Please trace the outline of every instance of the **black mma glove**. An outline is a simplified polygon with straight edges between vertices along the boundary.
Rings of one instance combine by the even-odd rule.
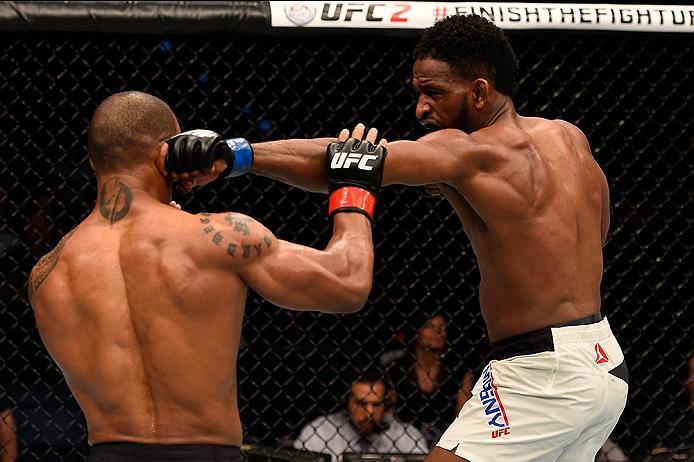
[[[217,133],[209,130],[191,130],[176,135],[167,140],[169,148],[165,163],[165,167],[168,172],[182,173],[197,170],[202,171],[213,166],[214,160],[223,159],[228,166],[223,176],[227,177],[237,176],[245,173],[251,168],[253,161],[253,152],[248,141],[242,138],[235,138],[227,140]]]
[[[356,212],[365,214],[372,222],[378,193],[382,182],[384,163],[387,153],[387,148],[375,145],[368,141],[350,138],[342,142],[334,142],[327,146],[327,174],[330,188],[329,215],[332,219],[334,214],[342,212]]]

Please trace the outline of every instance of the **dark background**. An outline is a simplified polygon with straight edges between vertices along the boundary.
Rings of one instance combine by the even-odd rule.
[[[0,285],[0,377],[19,425],[21,460],[82,460],[86,446],[84,419],[57,369],[40,343],[24,286],[33,263],[92,210],[96,186],[87,161],[85,131],[97,103],[116,91],[141,90],[160,96],[172,106],[184,129],[204,128],[253,141],[332,135],[361,121],[379,128],[389,140],[417,138],[421,133],[414,117],[415,97],[407,85],[415,39],[356,34],[259,36],[243,34],[185,35],[54,34],[41,32],[0,34],[0,128],[0,227],[2,274]],[[694,349],[692,327],[692,103],[694,62],[691,35],[542,32],[509,33],[520,60],[522,81],[516,103],[520,115],[563,118],[584,130],[611,186],[612,224],[604,255],[603,308],[625,352],[631,375],[630,400],[613,437],[633,458],[650,450],[666,432],[676,431],[677,422],[664,416],[681,405],[681,368]],[[239,361],[239,399],[246,440],[278,447],[317,415],[338,410],[353,370],[376,360],[399,331],[412,334],[414,314],[442,310],[449,315],[449,360],[478,374],[489,349],[475,291],[479,278],[471,249],[451,206],[414,188],[389,187],[383,191],[374,233],[376,252],[374,289],[361,313],[341,316],[286,312],[250,294]],[[190,212],[233,210],[258,218],[281,238],[320,248],[330,237],[326,196],[311,194],[250,174],[176,199]]]

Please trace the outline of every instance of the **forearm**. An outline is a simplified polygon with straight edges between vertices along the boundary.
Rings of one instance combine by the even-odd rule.
[[[252,144],[254,155],[254,162],[251,172],[277,180],[308,191],[327,193],[328,189],[326,170],[326,147],[337,139],[331,138],[317,138],[315,139],[289,139]],[[383,185],[400,184],[414,186],[443,182],[451,175],[450,165],[441,162],[441,154],[436,147],[419,142],[402,140],[388,143],[388,155],[384,164]]]
[[[336,141],[336,138],[317,138],[315,139],[294,139],[273,141],[253,144],[254,163],[251,172],[272,178],[308,191],[327,193],[328,189],[326,170],[326,149],[329,143]]]
[[[340,289],[353,307],[361,308],[366,301],[370,292],[373,278],[373,248],[371,224],[364,214],[357,213],[339,213],[334,216],[333,236],[325,251],[331,260],[331,272],[336,276],[336,280],[340,282]]]
[[[346,268],[351,272],[364,272],[370,275],[373,261],[372,225],[368,218],[362,213],[348,212],[343,212],[334,214],[333,223],[333,234],[331,240],[325,250],[327,252],[334,251],[338,246],[349,258],[349,264]]]

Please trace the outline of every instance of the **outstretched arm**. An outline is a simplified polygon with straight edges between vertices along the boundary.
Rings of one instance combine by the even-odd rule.
[[[252,144],[255,159],[251,172],[278,180],[311,192],[327,192],[327,179],[325,163],[326,159],[326,149],[329,144],[338,140],[334,138],[319,138],[315,139],[293,139],[256,143]]]
[[[443,183],[456,187],[461,179],[484,169],[484,165],[492,160],[488,154],[494,150],[461,131],[453,129],[444,129],[429,134],[415,141],[397,141],[389,143],[383,176],[383,185],[400,184],[415,186]],[[318,192],[328,192],[328,183],[326,170],[327,146],[337,140],[330,138],[313,139],[293,139],[259,143],[248,145],[247,140],[242,140],[246,147],[239,149],[240,167],[233,163],[231,176],[251,171],[309,191]],[[196,185],[206,184],[218,177],[228,167],[224,160],[218,159],[213,166],[193,171],[162,171],[173,179],[181,182],[179,187],[184,192],[188,192]],[[351,136],[360,140],[365,130],[364,124],[358,124]],[[341,141],[349,137],[349,131],[345,129],[340,134]],[[203,159],[208,157],[186,152],[186,156]],[[209,131],[218,141],[225,142],[219,135]],[[176,158],[184,155],[178,152]],[[173,161],[167,158],[167,164]]]
[[[388,155],[385,162],[383,185],[400,184],[415,186],[438,183],[455,184],[462,176],[471,174],[478,168],[484,146],[479,144],[462,131],[447,129],[429,134],[415,141],[397,141],[388,143]],[[313,192],[327,192],[327,181],[325,165],[326,148],[334,139],[322,138],[307,140],[294,139],[252,144],[255,160],[251,171]],[[361,138],[365,128],[360,123],[354,130],[354,137]]]

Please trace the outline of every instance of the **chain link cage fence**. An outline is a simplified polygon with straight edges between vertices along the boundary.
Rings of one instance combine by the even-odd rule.
[[[0,374],[3,405],[15,416],[20,461],[83,461],[87,448],[85,419],[39,339],[24,287],[32,265],[92,210],[96,185],[87,160],[86,135],[88,121],[98,103],[114,92],[139,89],[159,96],[172,106],[184,129],[205,128],[255,141],[332,135],[359,122],[378,127],[387,139],[413,139],[422,134],[414,116],[415,97],[408,85],[416,36],[399,37],[364,34],[281,34],[225,32],[189,34],[64,33],[15,31],[1,33],[0,74],[1,127],[0,186],[2,280],[0,284]],[[623,347],[630,370],[631,384],[628,405],[612,437],[632,460],[641,460],[664,438],[681,433],[687,410],[684,389],[687,359],[692,353],[692,163],[694,106],[694,44],[690,35],[587,32],[509,31],[521,68],[520,91],[515,101],[520,114],[565,119],[583,129],[611,185],[612,225],[604,252],[603,309]],[[477,300],[478,275],[473,252],[451,207],[443,200],[425,195],[417,188],[386,187],[374,231],[376,254],[374,285],[368,303],[360,313],[341,316],[282,310],[253,294],[249,295],[238,366],[239,400],[245,442],[271,448],[286,447],[315,417],[344,410],[347,390],[355,373],[370,365],[380,365],[414,347],[418,329],[436,312],[447,317],[446,380],[458,386],[468,369],[479,375],[489,348]],[[188,212],[234,210],[256,217],[283,239],[315,247],[325,246],[330,235],[325,196],[309,193],[260,177],[249,175],[176,198]],[[437,415],[423,433],[446,427],[454,416],[452,411]],[[427,401],[407,415],[426,414]],[[687,433],[680,440],[694,445],[694,434]]]

